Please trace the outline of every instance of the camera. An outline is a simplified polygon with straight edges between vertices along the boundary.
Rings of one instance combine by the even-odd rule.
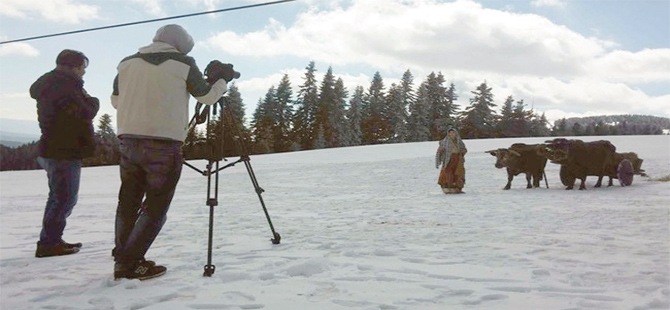
[[[215,82],[219,79],[223,79],[227,82],[229,82],[233,79],[236,79],[240,77],[240,73],[235,71],[232,64],[227,63],[223,63],[217,60],[214,60],[209,63],[205,69],[204,73],[207,77],[207,80],[210,84]]]

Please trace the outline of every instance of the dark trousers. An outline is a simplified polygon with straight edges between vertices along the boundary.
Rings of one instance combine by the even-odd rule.
[[[142,259],[161,230],[166,220],[168,210],[181,174],[183,157],[181,148],[182,142],[169,140],[122,138],[120,148],[121,154],[120,167],[121,185],[115,223],[115,261],[121,263],[131,263]]]
[[[78,194],[80,183],[80,177],[82,165],[82,160],[61,160],[39,157],[36,162],[47,172],[49,189],[48,199],[46,204],[40,236],[40,244],[45,247],[53,246],[63,241],[62,237],[67,218],[71,213],[78,199]]]

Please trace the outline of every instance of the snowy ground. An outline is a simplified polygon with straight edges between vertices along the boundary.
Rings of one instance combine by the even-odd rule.
[[[281,245],[272,245],[269,227],[243,165],[225,170],[221,177],[220,206],[216,208],[213,262],[217,270],[211,278],[202,276],[206,258],[209,208],[205,205],[206,178],[185,167],[166,225],[146,257],[169,267],[166,276],[146,281],[112,279],[113,222],[119,184],[118,167],[84,168],[79,202],[68,222],[64,239],[85,244],[77,255],[39,259],[33,257],[48,187],[44,171],[0,172],[0,309],[253,309],[424,309],[618,309],[670,309],[670,182],[660,182],[637,176],[630,187],[593,188],[595,177],[589,177],[586,191],[566,191],[560,183],[557,164],[546,165],[550,188],[527,190],[523,178],[516,178],[510,191],[503,191],[507,175],[493,166],[495,159],[483,151],[522,142],[537,143],[546,139],[465,140],[469,152],[466,158],[467,182],[464,195],[443,195],[437,184],[433,157],[438,142],[358,147],[257,156],[251,157],[273,224],[282,237]],[[643,167],[653,179],[670,175],[670,136],[607,137],[621,152],[634,151],[644,160]],[[203,169],[205,162],[192,162]]]

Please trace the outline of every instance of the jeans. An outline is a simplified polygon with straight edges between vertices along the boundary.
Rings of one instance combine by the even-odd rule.
[[[77,202],[82,164],[82,160],[61,160],[39,157],[37,159],[38,164],[47,172],[49,189],[48,199],[46,204],[40,236],[40,244],[45,247],[53,246],[63,241],[62,237],[67,218],[71,213]]]
[[[131,138],[122,138],[120,148],[121,156],[120,165],[121,187],[119,193],[115,224],[115,261],[119,263],[131,263],[142,259],[152,244],[162,228],[167,218],[167,213],[181,174],[183,157],[181,148],[182,142],[167,140]]]

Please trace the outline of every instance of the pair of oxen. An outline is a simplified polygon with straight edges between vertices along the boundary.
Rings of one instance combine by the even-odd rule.
[[[545,168],[547,161],[560,165],[560,178],[562,183],[568,190],[573,189],[577,179],[581,179],[580,190],[586,189],[585,182],[587,176],[598,176],[598,180],[594,187],[601,187],[603,177],[609,177],[608,186],[612,186],[614,178],[618,179],[622,187],[631,185],[635,174],[645,176],[644,170],[641,169],[642,161],[635,152],[617,153],[616,148],[610,141],[602,140],[587,142],[580,140],[570,140],[563,138],[557,138],[541,144],[530,144],[517,143],[507,148],[485,151],[497,158],[495,165],[498,169],[506,168],[508,176],[508,181],[504,189],[509,190],[514,176],[525,173],[527,182],[527,188],[539,187],[543,177],[548,188],[548,183],[546,179]]]

